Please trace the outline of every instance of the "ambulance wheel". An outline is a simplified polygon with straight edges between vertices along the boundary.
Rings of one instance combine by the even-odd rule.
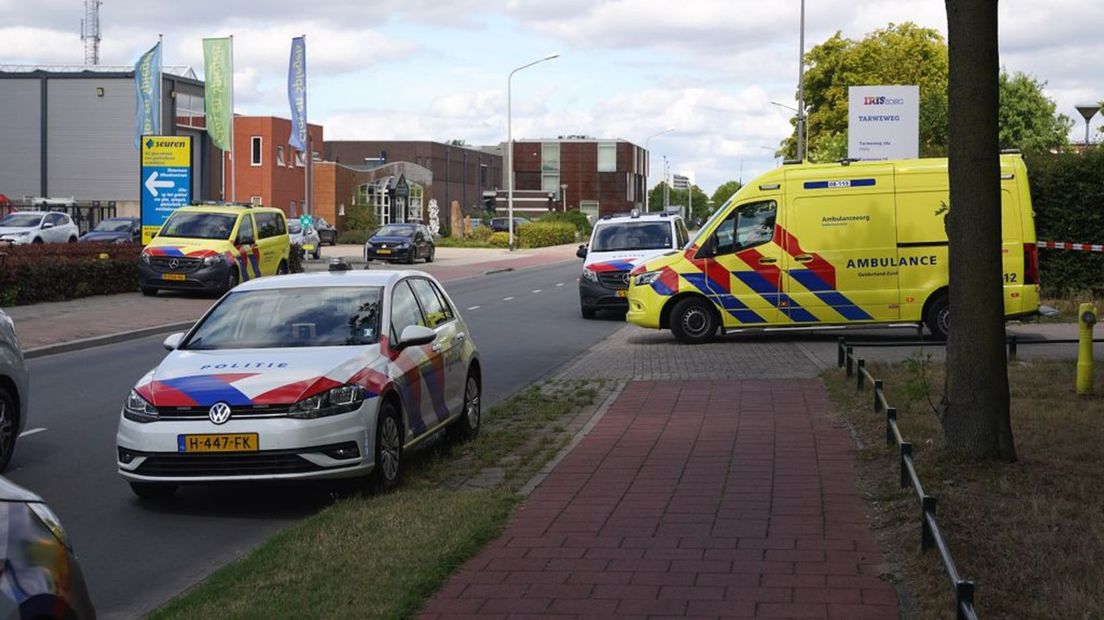
[[[700,297],[688,297],[678,302],[672,310],[670,323],[672,332],[679,341],[685,344],[700,344],[712,341],[715,337],[718,327],[718,320],[713,308],[708,301]]]
[[[584,319],[594,319],[596,316],[597,310],[591,307],[581,306],[581,314]]]
[[[949,320],[950,311],[948,296],[944,293],[940,293],[938,297],[932,301],[925,316],[924,321],[931,333],[936,339],[943,340],[947,339],[950,327]]]
[[[375,465],[372,475],[372,488],[377,493],[385,493],[391,491],[398,485],[402,471],[402,429],[398,410],[392,401],[386,400],[381,406],[378,418],[375,441]]]

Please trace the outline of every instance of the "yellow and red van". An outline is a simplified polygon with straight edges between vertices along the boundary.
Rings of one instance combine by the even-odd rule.
[[[944,223],[949,196],[947,159],[904,160],[785,165],[752,181],[718,209],[687,247],[637,266],[631,274],[627,320],[642,327],[670,329],[682,343],[708,342],[721,330],[787,326],[803,328],[850,324],[924,323],[934,335],[945,338],[949,328],[948,277],[948,243]],[[1001,155],[1002,240],[1005,315],[1009,319],[1037,314],[1039,304],[1038,256],[1026,165],[1019,154]]]

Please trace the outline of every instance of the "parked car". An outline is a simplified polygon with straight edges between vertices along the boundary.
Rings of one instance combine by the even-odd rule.
[[[123,403],[116,440],[118,472],[141,498],[170,496],[181,483],[373,477],[376,488],[390,489],[398,483],[405,451],[441,430],[461,440],[479,432],[482,376],[478,352],[454,303],[435,279],[419,271],[349,270],[349,265],[336,258],[327,272],[261,279],[245,283],[220,300],[187,334],[171,334],[163,344],[170,352],[160,364],[138,381]]]
[[[432,234],[424,224],[412,223],[387,224],[373,234],[366,243],[364,251],[365,260],[385,260],[389,262],[401,261],[409,264],[420,258],[424,259],[427,263],[433,261],[435,256],[435,245]]]
[[[313,219],[313,226],[318,233],[320,242],[322,244],[336,245],[337,239],[337,230],[323,218],[318,217]]]
[[[490,220],[490,226],[493,232],[508,232],[509,228],[509,217],[495,217]],[[514,229],[516,233],[517,228],[523,224],[529,223],[528,219],[520,217],[514,217]]]
[[[137,243],[141,241],[141,228],[139,218],[126,217],[104,219],[91,230],[80,237],[80,242]]]
[[[3,580],[0,584],[0,617],[60,620],[94,620],[95,614],[82,572],[70,541],[59,519],[40,497],[0,476],[0,540],[6,541],[0,552],[0,560],[3,564]]]
[[[139,256],[139,286],[143,295],[155,295],[159,289],[170,289],[204,291],[220,295],[233,288],[240,282],[263,276],[288,273],[290,245],[285,217],[281,209],[225,204],[205,204],[177,208]]]
[[[17,438],[24,429],[29,406],[29,379],[22,352],[12,319],[0,309],[0,472],[6,468],[12,457]]]
[[[0,219],[0,241],[16,244],[39,243],[55,243],[76,242],[80,236],[78,227],[67,214],[59,212],[31,211],[19,211]]]
[[[311,226],[304,227],[299,220],[291,219],[287,223],[289,238],[291,244],[300,246],[300,250],[303,256],[309,255],[317,260],[321,258],[320,241],[320,234]]]

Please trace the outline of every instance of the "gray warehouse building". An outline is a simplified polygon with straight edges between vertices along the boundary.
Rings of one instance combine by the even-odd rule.
[[[136,89],[133,66],[0,66],[0,192],[17,202],[31,198],[72,199],[79,203],[115,203],[119,215],[138,215],[140,196],[139,173],[139,151],[135,146]],[[204,85],[189,67],[165,67],[162,76],[162,134],[191,136],[193,145],[193,200],[203,200],[218,196],[221,183],[220,151],[211,146],[205,130]]]

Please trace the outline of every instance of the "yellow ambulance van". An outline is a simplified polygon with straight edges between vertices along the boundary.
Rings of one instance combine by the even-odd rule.
[[[644,327],[670,330],[684,344],[711,341],[719,331],[783,326],[804,328],[851,324],[924,323],[936,337],[945,338],[949,329],[948,278],[948,242],[944,223],[949,200],[947,159],[787,164],[752,181],[719,208],[685,249],[660,256],[637,266],[630,277],[628,321]],[[1007,319],[1036,315],[1039,304],[1038,255],[1026,166],[1020,154],[1003,154],[1001,172],[1004,303]]]

